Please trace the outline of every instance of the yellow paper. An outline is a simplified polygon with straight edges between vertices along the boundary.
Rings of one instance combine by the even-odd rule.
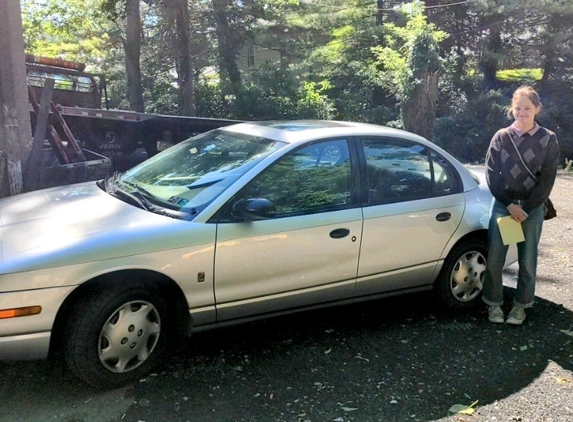
[[[520,223],[516,221],[510,216],[505,216],[497,219],[498,224],[504,245],[508,245],[516,243],[523,242],[525,239],[522,227]]]

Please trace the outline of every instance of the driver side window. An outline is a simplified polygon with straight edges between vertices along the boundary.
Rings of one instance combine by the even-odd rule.
[[[281,217],[327,211],[344,208],[350,203],[351,194],[350,181],[350,163],[347,140],[332,140],[313,144],[294,151],[283,157],[267,169],[250,183],[244,190],[240,196],[245,199],[254,198],[264,198],[272,202],[276,209],[276,217]]]

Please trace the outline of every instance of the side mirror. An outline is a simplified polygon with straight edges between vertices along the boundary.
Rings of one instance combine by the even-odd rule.
[[[247,199],[240,199],[232,205],[232,213],[233,217],[246,221],[253,221],[270,219],[276,217],[276,208],[272,202],[264,198],[251,198]]]

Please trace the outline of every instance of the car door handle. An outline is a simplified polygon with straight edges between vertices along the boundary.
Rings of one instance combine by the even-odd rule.
[[[443,213],[439,213],[436,217],[436,220],[441,222],[449,220],[452,216],[453,215],[449,212],[441,212]]]
[[[338,228],[340,229],[336,229],[330,232],[330,237],[334,239],[338,239],[343,238],[349,235],[350,231],[349,229],[343,228]]]

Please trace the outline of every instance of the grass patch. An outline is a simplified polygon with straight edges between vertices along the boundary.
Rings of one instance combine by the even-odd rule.
[[[541,68],[536,68],[534,69],[512,69],[500,70],[496,72],[496,76],[498,80],[505,82],[517,82],[521,81],[526,82],[535,82],[540,81],[543,75],[543,72]]]

